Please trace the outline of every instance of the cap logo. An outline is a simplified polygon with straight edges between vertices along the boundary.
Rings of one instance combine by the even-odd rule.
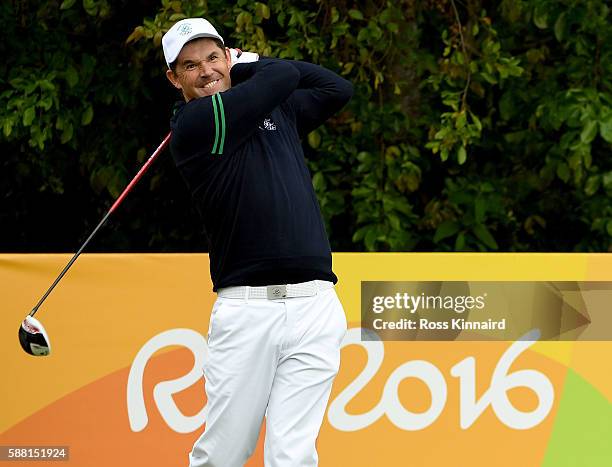
[[[189,34],[192,30],[192,28],[190,24],[182,24],[178,29],[178,33],[181,35],[185,35]]]

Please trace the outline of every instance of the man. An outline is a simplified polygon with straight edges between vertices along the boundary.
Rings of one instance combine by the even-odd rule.
[[[187,183],[201,213],[209,244],[211,277],[218,296],[212,311],[208,333],[209,354],[204,370],[208,407],[205,430],[190,452],[190,466],[242,466],[254,451],[262,421],[266,416],[265,463],[267,467],[316,466],[318,461],[315,445],[339,363],[339,349],[346,330],[346,317],[333,287],[337,279],[331,268],[331,253],[321,214],[299,140],[344,106],[353,92],[350,83],[329,71],[313,64],[275,59],[259,59],[251,53],[249,63],[242,63],[240,53],[225,48],[223,39],[207,20],[193,17],[174,24],[162,39],[169,80],[185,97],[173,114],[171,149],[175,163]]]

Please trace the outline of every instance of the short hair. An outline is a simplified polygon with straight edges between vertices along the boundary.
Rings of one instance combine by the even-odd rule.
[[[199,37],[187,42],[186,44],[200,39],[209,39],[213,41],[217,46],[217,47],[223,51],[225,51],[225,47],[222,41],[217,38],[207,37]],[[176,72],[177,59],[171,63],[169,65],[170,70],[174,73]]]

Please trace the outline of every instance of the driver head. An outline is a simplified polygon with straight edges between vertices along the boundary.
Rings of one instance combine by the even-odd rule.
[[[19,341],[24,351],[31,355],[38,356],[45,356],[50,354],[51,349],[48,336],[44,328],[40,322],[29,314],[23,321],[19,329]]]

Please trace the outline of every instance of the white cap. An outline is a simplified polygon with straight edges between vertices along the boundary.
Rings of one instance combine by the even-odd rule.
[[[223,39],[209,21],[203,18],[189,18],[178,21],[170,28],[162,38],[162,43],[165,59],[168,66],[175,61],[184,45],[188,42],[194,39],[204,37],[218,39],[223,43]]]

